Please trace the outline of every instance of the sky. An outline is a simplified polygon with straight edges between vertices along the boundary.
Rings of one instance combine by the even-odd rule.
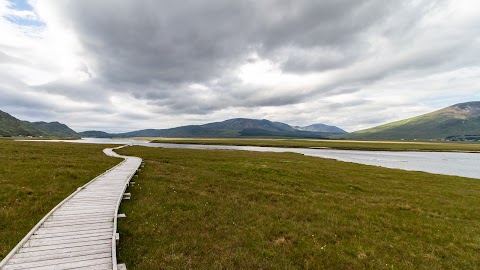
[[[0,109],[22,120],[37,121],[61,121],[77,131],[96,130],[123,132],[148,128],[168,128],[182,125],[199,124],[239,117],[272,120],[303,126],[315,123],[333,124],[350,132],[426,113],[461,102],[480,100],[480,1],[468,0],[361,0],[247,0],[241,1],[199,0],[101,0],[0,0]]]

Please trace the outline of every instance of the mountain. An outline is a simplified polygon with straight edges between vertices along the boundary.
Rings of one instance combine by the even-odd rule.
[[[386,140],[430,140],[434,139],[461,140],[480,140],[480,102],[476,101],[457,104],[434,112],[407,119],[348,134],[341,137],[349,139]]]
[[[229,130],[237,130],[239,131],[245,129],[261,129],[271,131],[295,131],[295,129],[289,125],[284,123],[278,122],[273,122],[265,119],[261,120],[242,118],[234,118],[236,119],[231,119],[220,122],[209,123],[207,124],[201,125],[201,127],[212,129]]]
[[[0,137],[24,136],[41,137],[59,137],[63,138],[68,137],[80,137],[80,135],[71,129],[67,125],[57,122],[53,122],[49,123],[45,122],[34,122],[22,121],[14,117],[7,113],[0,111]]]
[[[236,118],[219,122],[209,123],[202,125],[193,125],[183,126],[167,129],[148,129],[116,134],[111,134],[97,131],[79,132],[82,137],[163,137],[194,138],[192,137],[205,138],[254,137],[290,137],[313,138],[324,138],[332,133],[303,131],[295,129],[287,124],[279,122],[273,122],[265,119],[261,120],[241,118]]]
[[[41,131],[31,127],[28,125],[7,113],[0,111],[0,136],[3,137],[20,136],[18,135],[25,136],[45,136],[46,134]]]
[[[49,122],[51,123],[43,122],[32,122],[24,121],[25,124],[35,129],[39,130],[43,132],[49,136],[58,137],[80,137],[80,135],[66,125],[58,122]]]
[[[78,133],[81,137],[90,138],[113,138],[115,134],[112,134],[101,131],[85,131],[83,132],[78,132]]]
[[[342,134],[349,133],[344,130],[335,126],[334,126],[327,125],[319,123],[317,124],[313,124],[305,127],[295,126],[294,128],[298,130],[316,132],[320,132],[335,133]]]

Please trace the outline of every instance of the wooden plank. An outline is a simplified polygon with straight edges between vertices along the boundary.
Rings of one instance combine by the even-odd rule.
[[[45,222],[43,226],[44,228],[53,227],[59,227],[80,225],[89,224],[109,223],[113,222],[111,218],[107,216],[101,217],[103,216],[100,216],[96,219],[90,219],[70,220],[57,220],[46,222]]]
[[[30,239],[25,246],[31,247],[44,246],[55,246],[64,244],[68,244],[73,242],[78,243],[84,242],[88,242],[100,240],[106,240],[111,239],[111,235],[107,234],[109,235],[94,235],[96,236],[89,235],[82,238],[75,238],[59,239],[55,238],[39,239]]]
[[[38,232],[38,231],[32,236],[38,236],[38,238],[42,238],[53,237],[57,235],[59,236],[62,235],[69,235],[82,234],[99,232],[108,231],[112,231],[112,227],[107,227],[103,228],[91,228],[83,230],[65,230],[61,231],[57,230],[46,230]]]
[[[98,244],[82,246],[65,248],[58,250],[47,250],[35,251],[18,253],[15,257],[10,260],[13,260],[17,258],[26,258],[31,257],[34,259],[39,257],[48,256],[59,254],[63,254],[66,256],[65,254],[76,253],[83,253],[89,250],[106,250],[111,248],[111,243],[107,243],[109,244]]]
[[[48,220],[45,224],[53,223],[58,224],[80,224],[87,223],[90,221],[113,221],[113,218],[104,216],[98,216],[94,218],[84,218],[64,219],[58,219]]]
[[[96,219],[101,220],[107,220],[112,219],[110,216],[102,214],[103,215],[85,215],[77,216],[73,215],[69,216],[64,216],[66,217],[61,219],[59,218],[54,220],[48,221],[51,222],[58,222],[69,223],[77,221],[86,220],[92,220]]]
[[[88,204],[90,203],[102,205],[102,204],[106,204],[108,205],[112,204],[112,203],[111,199],[90,199],[86,198],[88,199],[78,199],[70,202],[72,203],[69,204],[74,205],[79,205]]]
[[[114,227],[113,226],[113,224],[109,223],[102,223],[100,224],[94,224],[90,225],[90,224],[82,226],[72,226],[58,227],[53,227],[49,228],[42,227],[36,231],[40,233],[51,232],[49,233],[58,232],[79,231],[80,231],[101,229],[110,228]]]
[[[115,205],[112,203],[92,203],[94,202],[88,203],[84,202],[82,203],[78,203],[67,205],[61,208],[64,209],[76,209],[81,208],[83,209],[102,208],[106,209],[115,208]]]
[[[57,253],[51,254],[53,253],[48,253],[41,255],[32,256],[32,255],[28,256],[12,258],[9,263],[15,264],[26,263],[34,261],[37,262],[67,258],[77,257],[81,256],[99,254],[104,253],[108,253],[111,251],[107,248],[97,249],[90,249],[92,248],[84,250],[69,252]]]
[[[90,203],[90,204],[83,203],[81,204],[76,204],[70,205],[61,209],[66,210],[71,210],[82,209],[87,210],[96,209],[115,210],[115,205],[101,204],[94,204]]]
[[[53,215],[52,218],[54,218],[57,220],[61,218],[63,220],[70,220],[79,219],[86,218],[84,219],[90,218],[101,217],[105,217],[105,215],[103,214],[92,214],[86,213],[88,214],[70,215],[65,215],[61,216]]]
[[[92,236],[107,236],[111,237],[111,231],[112,230],[109,229],[102,231],[89,231],[81,233],[69,234],[60,234],[40,235],[34,235],[30,238],[31,240],[38,239],[75,239],[87,237]]]
[[[78,270],[93,270],[91,269],[100,270],[111,270],[112,268],[112,264],[98,264],[98,265],[82,267],[69,268],[67,269]],[[118,268],[116,269],[118,270]]]
[[[78,221],[100,220],[105,220],[105,221],[109,220],[113,220],[113,218],[108,216],[102,215],[98,215],[94,216],[73,216],[66,218],[59,219],[61,218],[53,219],[49,220],[48,222],[68,223],[72,223]]]
[[[111,228],[107,228],[98,230],[76,231],[60,232],[53,233],[35,234],[29,239],[40,239],[44,238],[61,237],[73,237],[79,235],[84,235],[93,234],[91,235],[97,234],[110,233],[110,235],[112,231]]]
[[[50,246],[30,247],[22,247],[22,249],[20,249],[19,253],[31,252],[36,251],[57,250],[61,250],[65,248],[86,246],[99,245],[110,244],[111,240],[105,241],[107,240],[101,240],[103,241],[95,240],[97,241],[83,242],[74,242],[66,244],[58,245],[54,246]]]
[[[97,254],[66,258],[57,259],[44,261],[32,262],[28,262],[8,265],[2,269],[5,270],[22,269],[28,268],[29,269],[67,269],[68,267],[83,266],[89,266],[97,264],[100,262],[111,262],[111,254],[107,252],[108,253],[101,253]]]
[[[104,210],[100,209],[94,210],[86,210],[80,209],[78,210],[62,210],[57,213],[56,212],[56,216],[68,216],[82,214],[110,214],[115,210]]]

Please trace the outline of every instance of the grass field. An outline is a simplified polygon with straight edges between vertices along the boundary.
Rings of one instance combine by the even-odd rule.
[[[31,229],[36,223],[56,205],[78,188],[120,161],[119,159],[111,158],[104,155],[101,150],[107,146],[101,145],[91,145],[67,143],[33,142],[18,142],[6,139],[0,139],[0,260],[4,258],[10,251]]]
[[[413,142],[391,141],[360,141],[338,140],[323,140],[301,139],[203,139],[199,138],[191,139],[154,138],[153,142],[164,143],[195,144],[226,145],[251,146],[289,147],[312,148],[325,148],[351,150],[390,151],[459,151],[480,152],[480,143],[463,143],[441,142]]]
[[[118,151],[122,154],[140,156],[147,162],[135,185],[130,188],[132,200],[122,203],[121,210],[128,216],[119,223],[121,239],[119,250],[120,260],[126,262],[128,269],[479,269],[480,265],[480,180],[389,169],[304,156],[291,153],[257,153],[237,151],[169,149],[160,149],[141,147],[129,147]]]

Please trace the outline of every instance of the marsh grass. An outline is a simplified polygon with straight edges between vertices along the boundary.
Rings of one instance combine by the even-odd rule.
[[[95,145],[64,143],[38,142],[19,142],[7,139],[0,139],[0,260],[4,258],[10,251],[31,229],[36,223],[56,205],[78,188],[106,170],[118,163],[120,159],[110,158],[103,154],[102,149],[107,147],[103,145]]]
[[[129,147],[118,151],[122,154],[140,156],[147,162],[135,185],[130,188],[132,200],[122,203],[121,210],[128,216],[119,223],[121,242],[119,252],[120,260],[126,262],[128,269],[475,269],[480,267],[480,180],[390,169],[305,156],[291,153],[262,153],[238,151],[170,149],[160,149],[141,147]]]
[[[389,151],[467,151],[480,152],[480,143],[464,143],[442,142],[422,142],[400,141],[362,141],[340,140],[325,140],[303,139],[209,139],[195,138],[191,139],[185,138],[156,138],[151,142],[166,143],[189,144],[222,145],[251,146],[285,147],[304,148],[325,148],[349,150]]]

